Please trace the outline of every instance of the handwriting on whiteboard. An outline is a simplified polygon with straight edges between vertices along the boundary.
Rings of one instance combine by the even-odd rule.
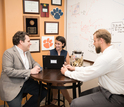
[[[124,26],[123,22],[113,22],[112,25],[112,32],[120,33],[124,33]]]

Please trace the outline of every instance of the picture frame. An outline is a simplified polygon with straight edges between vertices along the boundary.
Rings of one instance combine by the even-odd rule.
[[[29,51],[32,53],[40,52],[40,39],[30,39],[30,44],[31,42],[30,49]]]
[[[39,37],[40,35],[40,31],[39,26],[40,28],[39,16],[23,16],[24,20],[23,27],[24,27],[24,31],[28,33],[30,37]]]
[[[47,35],[58,35],[59,33],[59,22],[55,22],[45,21],[44,24],[44,34]]]
[[[42,51],[50,50],[55,48],[55,46],[54,42],[55,38],[53,34],[53,36],[49,35],[51,36],[45,36],[47,35],[41,37],[41,41]]]
[[[26,14],[39,14],[40,12],[40,4],[39,0],[23,0],[23,13]]]
[[[41,8],[40,12],[41,10],[41,12],[40,16],[43,17],[49,17],[49,4],[43,3],[42,2],[40,6]]]
[[[51,0],[51,5],[63,6],[62,5],[62,0]]]

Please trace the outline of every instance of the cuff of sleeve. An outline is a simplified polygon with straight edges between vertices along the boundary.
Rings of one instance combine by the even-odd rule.
[[[75,71],[80,70],[80,67],[75,67]]]
[[[65,76],[69,77],[70,75],[70,71],[67,70],[65,73]]]

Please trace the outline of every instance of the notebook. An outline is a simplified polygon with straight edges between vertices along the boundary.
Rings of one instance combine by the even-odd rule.
[[[55,56],[47,55],[43,55],[43,68],[46,69],[59,69],[63,66],[64,62],[64,56]]]

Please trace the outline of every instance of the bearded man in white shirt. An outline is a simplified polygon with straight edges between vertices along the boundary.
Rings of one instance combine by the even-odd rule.
[[[107,30],[103,29],[99,29],[93,34],[94,38],[94,44],[96,51],[96,53],[102,53],[96,60],[92,66],[86,67],[73,67],[69,65],[63,66],[61,69],[61,73],[70,78],[72,78],[84,82],[98,77],[99,80],[98,81],[99,86],[95,88],[82,92],[80,97],[73,100],[70,107],[124,107],[124,61],[120,52],[112,45],[111,44],[111,35]]]
[[[37,107],[38,105],[39,87],[38,81],[36,81],[31,78],[30,77],[31,74],[38,74],[41,70],[40,65],[36,62],[34,60],[31,55],[29,50],[30,46],[31,45],[29,35],[25,32],[21,31],[17,31],[13,37],[13,45],[15,45],[11,48],[6,50],[3,55],[2,62],[2,71],[0,81],[0,94],[1,100],[7,101],[9,107],[21,107],[21,104],[23,93],[28,93],[31,95],[32,95],[28,101],[22,106],[25,107]],[[43,100],[47,94],[47,90],[43,87],[42,86],[42,91],[40,96],[40,100]]]

